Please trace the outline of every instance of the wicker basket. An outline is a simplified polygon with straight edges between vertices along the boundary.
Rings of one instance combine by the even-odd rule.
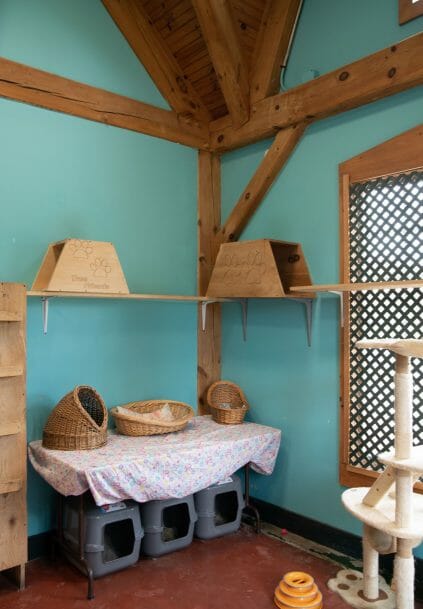
[[[58,450],[85,450],[98,448],[107,443],[107,431],[108,413],[102,398],[91,386],[78,386],[62,398],[51,413],[44,428],[42,445],[46,448]]]
[[[210,386],[207,393],[207,401],[210,407],[211,414],[214,421],[221,424],[241,424],[249,407],[248,403],[244,394],[240,387],[229,381],[217,381]],[[221,405],[229,403],[230,408]]]
[[[193,409],[187,404],[180,402],[168,400],[150,400],[133,402],[121,405],[122,408],[134,411],[134,413],[149,413],[159,409],[167,403],[175,419],[171,421],[159,421],[149,422],[140,420],[135,416],[132,417],[130,414],[117,412],[115,407],[110,411],[114,419],[117,429],[120,434],[131,436],[140,436],[162,434],[178,431],[184,428],[188,422],[194,415]]]

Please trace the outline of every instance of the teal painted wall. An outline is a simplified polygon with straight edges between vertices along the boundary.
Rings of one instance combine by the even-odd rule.
[[[244,389],[252,407],[249,418],[257,422],[282,428],[282,445],[275,471],[271,477],[254,475],[252,493],[257,497],[292,511],[350,532],[361,533],[357,522],[344,511],[340,498],[342,489],[338,481],[338,417],[339,373],[338,300],[332,296],[324,296],[318,299],[315,309],[312,348],[307,348],[304,307],[297,303],[253,300],[249,303],[248,340],[243,343],[238,309],[228,305],[224,307],[223,328],[223,376],[239,383]],[[242,236],[243,240],[267,237],[302,242],[314,283],[334,283],[338,281],[338,165],[343,161],[422,122],[423,116],[423,87],[311,125]],[[322,74],[400,40],[422,29],[423,19],[418,19],[403,27],[397,25],[396,0],[359,1],[305,0],[285,80],[288,87],[301,83],[315,70]],[[267,141],[230,153],[223,158],[223,215],[227,216],[271,142]]]
[[[70,236],[114,242],[131,291],[159,293],[195,293],[196,286],[196,152],[188,148],[138,134],[0,99],[0,226],[0,277],[2,281],[20,281],[31,285],[48,244]],[[28,440],[40,438],[47,415],[62,395],[78,384],[89,384],[97,388],[109,406],[131,400],[164,397],[196,404],[196,304],[171,303],[92,301],[53,301],[50,306],[49,333],[42,335],[41,303],[31,299],[28,308]],[[141,99],[146,102],[164,105],[159,94],[125,43],[100,2],[56,0],[0,0],[0,55]],[[35,534],[51,528],[52,492],[29,467],[29,534]]]
[[[155,139],[0,99],[0,129],[3,145],[0,150],[0,200],[2,235],[0,242],[0,280],[21,281],[31,284],[48,243],[69,236],[112,241],[116,245],[131,291],[194,293],[196,269],[196,151]],[[303,311],[297,303],[250,302],[247,344],[242,342],[238,308],[228,305],[224,309],[223,374],[243,385],[252,405],[251,419],[283,429],[283,445],[273,477],[253,477],[253,492],[261,498],[342,529],[358,532],[358,528],[341,507],[337,470],[338,448],[338,312],[335,298],[322,297],[316,307],[312,349],[307,349]],[[196,305],[182,304],[87,301],[51,302],[49,335],[42,336],[40,302],[30,301],[28,311],[28,439],[39,438],[48,413],[60,397],[77,383],[89,383],[98,389],[109,405],[138,398],[168,396],[195,404],[196,380]],[[422,121],[422,88],[420,88],[311,126],[242,238],[270,237],[302,241],[315,282],[337,281],[338,275],[338,163]],[[0,0],[0,55],[164,107],[168,107],[124,41],[99,1],[77,0]],[[422,18],[400,28],[396,25],[396,0],[359,1],[306,0],[284,83],[288,88],[306,80],[312,69],[322,73],[397,41],[422,29]],[[227,215],[270,143],[266,141],[223,157],[223,206]],[[30,468],[29,493],[30,535],[51,527],[51,492]]]
[[[0,56],[69,78],[135,98],[168,109],[167,103],[160,94],[109,15],[99,0],[73,0],[69,2],[62,0],[0,0]]]

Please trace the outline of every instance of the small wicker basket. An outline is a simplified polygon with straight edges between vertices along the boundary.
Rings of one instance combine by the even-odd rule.
[[[43,432],[43,447],[56,450],[85,450],[99,448],[107,443],[107,431],[108,413],[102,397],[91,387],[87,386],[77,386],[60,400],[49,416]]]
[[[248,403],[244,394],[239,386],[229,381],[217,381],[210,386],[207,393],[207,399],[213,420],[220,424],[241,424],[249,407]]]
[[[193,409],[187,404],[180,402],[168,400],[151,400],[147,401],[138,401],[120,405],[127,410],[131,410],[135,413],[150,413],[161,408],[167,403],[175,419],[171,421],[157,421],[151,422],[139,420],[136,416],[132,416],[126,413],[117,412],[116,408],[112,408],[110,412],[114,418],[117,430],[121,434],[131,436],[140,436],[162,434],[178,431],[184,428],[188,422],[194,415]]]

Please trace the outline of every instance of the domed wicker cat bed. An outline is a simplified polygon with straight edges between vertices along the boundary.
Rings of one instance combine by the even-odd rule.
[[[43,432],[43,447],[58,450],[85,450],[98,448],[107,443],[107,429],[108,413],[102,397],[90,386],[77,386],[61,399],[49,416]]]
[[[207,394],[207,400],[213,420],[220,424],[234,425],[235,424],[242,424],[245,415],[249,408],[249,405],[243,392],[239,386],[234,383],[229,381],[222,380],[214,382],[209,388]]]

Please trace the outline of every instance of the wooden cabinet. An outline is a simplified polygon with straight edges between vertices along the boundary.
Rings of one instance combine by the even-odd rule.
[[[10,570],[20,588],[24,588],[25,576],[25,564],[27,560],[27,521],[26,498],[26,369],[26,289],[23,284],[9,283],[0,283],[0,571]]]

